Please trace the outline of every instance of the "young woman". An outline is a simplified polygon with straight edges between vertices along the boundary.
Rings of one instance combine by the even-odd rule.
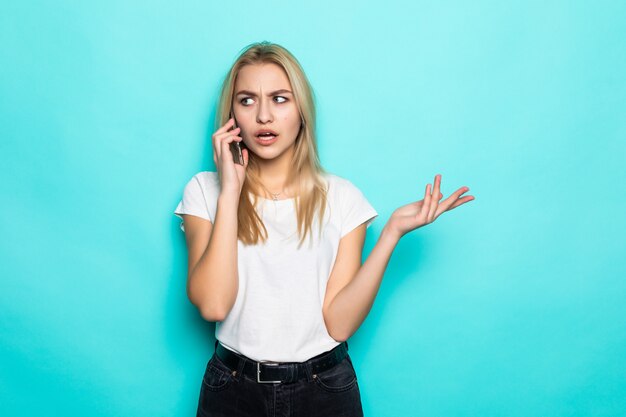
[[[215,351],[206,366],[200,392],[197,416],[363,416],[356,374],[348,350],[347,339],[355,333],[370,311],[392,252],[400,238],[408,232],[430,223],[443,213],[473,199],[469,196],[460,197],[469,189],[463,186],[444,201],[440,189],[441,175],[435,176],[433,189],[428,183],[423,199],[396,209],[383,228],[376,244],[365,263],[360,263],[367,228],[378,214],[359,189],[348,180],[322,170],[317,153],[313,91],[299,63],[284,47],[267,42],[251,44],[240,54],[225,78],[217,111],[217,128],[212,137],[216,172],[199,172],[187,184],[175,214],[180,217],[188,249],[188,297],[206,320],[217,322]],[[243,164],[236,163],[232,143],[237,141],[242,148]]]

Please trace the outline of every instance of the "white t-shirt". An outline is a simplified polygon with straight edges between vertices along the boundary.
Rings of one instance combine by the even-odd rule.
[[[313,240],[306,239],[299,250],[296,213],[293,199],[275,201],[258,197],[257,210],[268,232],[268,241],[254,245],[245,245],[238,239],[238,261],[239,283],[236,300],[231,310],[222,322],[216,322],[216,339],[227,348],[257,361],[303,362],[340,344],[329,335],[323,317],[322,310],[326,287],[337,253],[340,239],[359,225],[365,222],[369,226],[378,214],[366,199],[361,191],[348,180],[333,174],[322,174],[328,186],[327,203],[321,238],[318,239],[318,215],[312,225]],[[182,199],[175,210],[175,215],[190,214],[207,219],[214,223],[220,186],[217,172],[202,171],[195,175],[185,186]],[[179,225],[184,232],[184,221]]]

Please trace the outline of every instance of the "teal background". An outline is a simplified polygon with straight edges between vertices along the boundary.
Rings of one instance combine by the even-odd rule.
[[[199,170],[213,170],[211,137],[219,83],[240,50],[253,41],[268,40],[284,45],[300,60],[315,90],[319,114],[319,147],[323,166],[357,184],[380,214],[368,231],[364,259],[394,208],[422,198],[425,185],[441,172],[444,196],[465,185],[476,199],[402,238],[393,255],[369,318],[349,341],[367,416],[617,416],[626,415],[626,263],[625,259],[626,3],[621,1],[429,2],[209,2],[95,1],[3,2],[0,6],[0,228],[0,413],[4,416],[191,416],[195,411],[204,367],[213,350],[214,324],[203,321],[185,295],[186,248],[174,211],[187,181]]]

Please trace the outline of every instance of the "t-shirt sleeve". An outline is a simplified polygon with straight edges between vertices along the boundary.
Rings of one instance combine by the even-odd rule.
[[[349,181],[345,180],[344,185],[341,190],[341,216],[342,220],[340,237],[343,237],[358,226],[365,222],[368,229],[371,224],[378,215],[377,211],[372,206],[361,191],[353,184]]]
[[[181,214],[188,214],[198,216],[214,223],[215,208],[208,199],[213,198],[213,194],[209,184],[205,181],[197,174],[188,182],[184,188],[182,199],[176,208],[174,214],[181,219],[180,228],[184,232],[184,220]]]

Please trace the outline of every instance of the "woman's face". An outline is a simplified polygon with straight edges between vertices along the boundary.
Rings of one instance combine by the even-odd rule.
[[[233,103],[233,111],[237,124],[241,129],[240,135],[248,149],[259,157],[267,160],[276,158],[292,148],[301,126],[301,120],[287,75],[281,67],[272,63],[245,65],[239,72],[235,84]],[[260,130],[270,130],[277,134],[275,138],[268,140],[257,136]]]

